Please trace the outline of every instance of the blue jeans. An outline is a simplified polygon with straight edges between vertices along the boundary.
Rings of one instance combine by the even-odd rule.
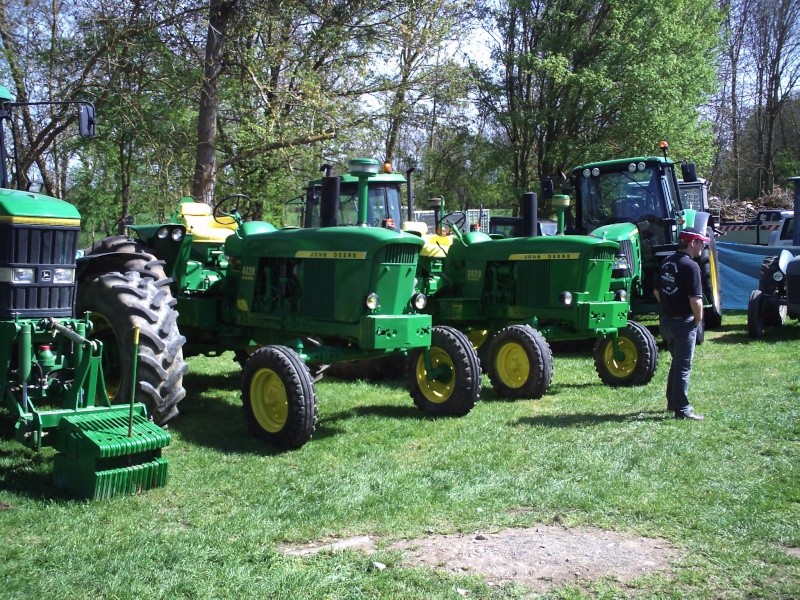
[[[683,318],[673,318],[662,316],[660,320],[661,332],[672,359],[668,376],[666,393],[667,399],[667,410],[678,413],[686,410],[690,407],[688,392],[692,363],[696,341],[697,329],[693,317]]]

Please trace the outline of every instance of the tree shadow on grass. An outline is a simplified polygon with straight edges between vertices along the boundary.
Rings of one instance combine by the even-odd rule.
[[[643,411],[634,413],[620,413],[607,414],[585,413],[558,415],[542,415],[518,419],[516,423],[521,425],[538,426],[553,428],[562,428],[585,427],[609,423],[639,422],[648,421],[662,421],[672,418],[671,414],[664,411]]]
[[[771,344],[780,343],[797,342],[800,338],[800,329],[795,324],[789,323],[780,327],[765,327],[761,338],[751,338],[741,326],[731,326],[730,332],[715,336],[709,340],[712,343],[716,343],[732,345],[744,345],[754,343],[767,343]]]

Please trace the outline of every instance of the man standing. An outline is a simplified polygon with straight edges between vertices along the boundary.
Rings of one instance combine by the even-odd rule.
[[[701,255],[704,245],[710,239],[695,228],[687,228],[680,232],[678,250],[662,263],[656,288],[654,293],[659,303],[660,322],[661,332],[672,359],[669,372],[666,392],[668,411],[672,411],[677,419],[703,420],[703,416],[695,412],[688,399],[688,390],[692,363],[698,329],[702,322],[703,312],[701,274],[699,266],[694,259]]]

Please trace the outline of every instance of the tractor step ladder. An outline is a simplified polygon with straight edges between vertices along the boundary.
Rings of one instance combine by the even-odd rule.
[[[54,446],[58,453],[55,458],[54,471],[54,484],[76,496],[89,499],[105,499],[119,495],[130,494],[165,486],[167,478],[167,461],[161,458],[161,450],[171,442],[170,434],[147,419],[144,405],[135,404],[136,412],[131,420],[130,406],[122,406],[98,413],[69,415],[62,418],[55,434],[57,440]]]

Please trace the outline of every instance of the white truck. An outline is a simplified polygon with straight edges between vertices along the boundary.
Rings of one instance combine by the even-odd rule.
[[[719,238],[719,241],[732,242],[747,244],[773,246],[792,246],[794,226],[794,213],[790,210],[765,210],[758,212],[754,221],[742,222],[723,222],[716,226],[716,230],[720,232],[724,237]]]

